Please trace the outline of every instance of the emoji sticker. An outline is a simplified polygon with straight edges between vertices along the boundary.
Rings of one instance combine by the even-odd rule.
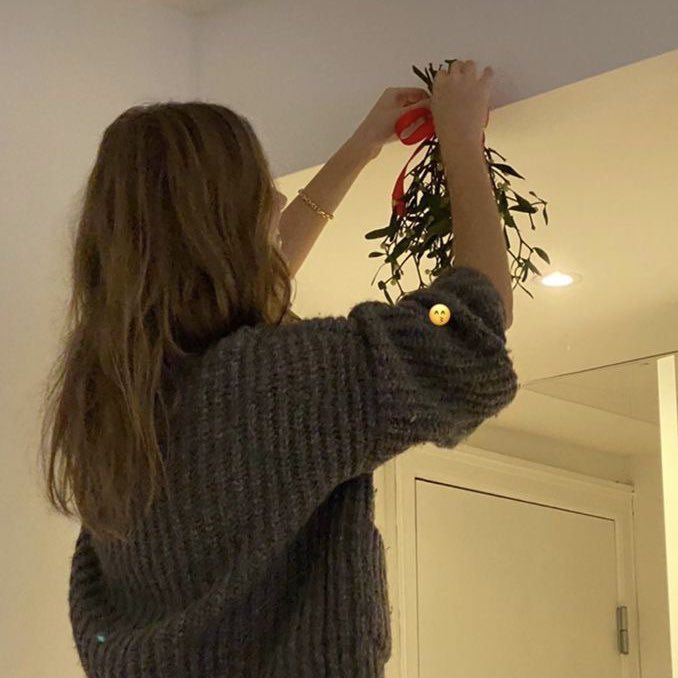
[[[432,306],[429,311],[429,317],[432,323],[438,326],[443,326],[449,322],[451,315],[450,309],[444,304],[440,303]]]

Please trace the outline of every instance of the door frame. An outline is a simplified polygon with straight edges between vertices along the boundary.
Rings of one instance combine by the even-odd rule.
[[[634,560],[633,507],[634,491],[631,485],[597,478],[461,444],[449,451],[428,444],[407,451],[382,467],[385,508],[385,534],[387,546],[387,560],[391,573],[389,580],[393,642],[393,656],[387,667],[388,678],[418,678],[415,482],[418,478],[601,517],[614,521],[617,564],[618,603],[628,607],[629,654],[622,656],[622,678],[640,678],[638,615]]]

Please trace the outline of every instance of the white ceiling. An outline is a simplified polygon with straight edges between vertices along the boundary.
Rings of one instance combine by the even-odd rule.
[[[142,3],[164,5],[176,8],[188,14],[193,15],[204,14],[215,11],[228,5],[231,0],[134,0]]]

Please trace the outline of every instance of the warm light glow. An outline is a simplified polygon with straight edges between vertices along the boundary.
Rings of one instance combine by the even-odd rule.
[[[549,287],[562,287],[570,285],[573,283],[573,277],[567,274],[555,271],[543,277],[541,280],[542,285]]]

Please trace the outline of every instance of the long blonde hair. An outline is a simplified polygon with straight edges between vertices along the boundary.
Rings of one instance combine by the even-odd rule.
[[[150,104],[127,109],[105,130],[85,189],[76,229],[72,260],[72,289],[62,350],[47,379],[40,451],[47,500],[64,515],[79,515],[83,525],[100,538],[125,538],[138,508],[147,510],[163,486],[164,466],[160,451],[169,416],[173,368],[184,356],[198,353],[208,344],[244,324],[289,322],[298,319],[290,310],[291,284],[288,266],[272,243],[269,231],[276,189],[265,154],[248,120],[223,106],[199,101]]]

